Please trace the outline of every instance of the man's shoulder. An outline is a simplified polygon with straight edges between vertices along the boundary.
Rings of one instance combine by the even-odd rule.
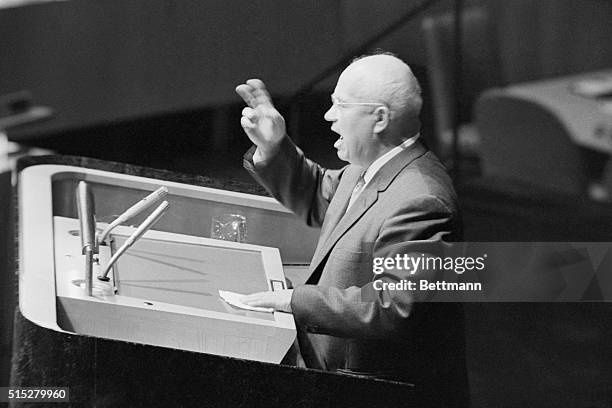
[[[401,183],[420,181],[421,182],[416,184],[422,188],[437,186],[445,190],[454,190],[453,182],[446,168],[435,155],[434,153],[429,150],[406,165],[398,174],[397,181]]]
[[[414,200],[427,201],[428,198],[435,201],[439,201],[452,211],[455,211],[457,206],[457,195],[454,188],[452,179],[444,166],[431,151],[427,151],[404,167],[388,187],[389,194],[394,196],[401,201]]]

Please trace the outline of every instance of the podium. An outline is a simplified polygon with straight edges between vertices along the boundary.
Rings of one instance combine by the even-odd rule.
[[[96,302],[104,303],[106,319],[115,322],[120,318],[127,327],[128,317],[120,317],[110,301],[96,299],[88,306],[72,292],[80,290],[69,277],[67,286],[51,296],[46,286],[55,286],[55,279],[43,273],[30,285],[19,289],[20,308],[16,310],[14,324],[15,333],[11,387],[53,386],[70,388],[70,406],[98,407],[241,406],[285,407],[290,406],[352,407],[425,406],[411,384],[368,379],[316,370],[292,367],[249,358],[248,352],[264,349],[248,346],[248,341],[232,343],[242,355],[231,357],[229,352],[209,353],[221,344],[215,340],[204,344],[205,350],[195,351],[185,346],[191,335],[187,324],[174,331],[174,340],[167,332],[155,340],[169,343],[154,345],[140,339],[113,338],[92,331],[105,329],[105,325],[85,327],[88,333],[74,333],[67,325],[87,324]],[[139,248],[136,243],[130,256],[118,261],[118,291],[114,298],[122,297],[147,301],[155,306],[165,303],[193,312],[194,301],[201,307],[198,298],[203,293],[218,289],[227,271],[222,271],[218,277],[199,276],[204,282],[185,282],[164,288],[201,293],[167,297],[154,296],[156,289],[146,287],[145,280],[156,281],[156,285],[166,285],[160,274],[168,267],[160,262],[168,255],[181,260],[170,268],[175,271],[182,269],[182,280],[194,279],[201,272],[190,262],[201,263],[207,256],[205,246],[216,246],[210,239],[188,233],[178,235],[177,228],[184,232],[210,229],[209,218],[193,217],[191,223],[181,222],[183,211],[204,211],[193,200],[199,196],[190,189],[220,187],[219,182],[211,179],[69,156],[47,156],[20,160],[18,169],[21,175],[27,170],[50,165],[71,166],[71,171],[56,173],[51,190],[62,196],[74,191],[72,177],[76,175],[96,184],[104,181],[97,171],[113,171],[122,176],[152,177],[172,188],[177,181],[192,193],[181,202],[170,187],[169,200],[182,209],[178,214],[167,213]],[[55,200],[51,210],[42,211],[40,203],[27,212],[20,210],[19,219],[36,226],[41,246],[30,253],[20,241],[12,255],[20,254],[20,261],[49,256],[68,263],[76,261],[76,268],[65,267],[67,274],[79,267],[80,259],[66,256],[73,246],[69,238],[55,241],[61,244],[49,254],[45,230],[72,237],[75,210],[69,203]],[[292,267],[310,257],[312,248],[299,240],[310,240],[319,231],[307,229],[268,197],[249,197],[254,202],[262,203],[266,209],[280,209],[268,220],[274,225],[281,223],[287,225],[290,236],[281,240],[279,251],[284,262],[289,259]],[[234,310],[211,298],[211,308],[222,308],[199,314],[221,316],[238,323],[251,322],[249,331],[273,338],[286,329],[275,325],[275,317]],[[129,310],[142,320],[131,327],[133,333],[147,333],[146,327],[152,320],[135,306]],[[259,282],[239,282],[223,288],[237,291],[263,287],[268,285],[263,276]],[[95,205],[99,213],[116,214],[116,202],[109,200]],[[100,184],[93,187],[97,198],[110,189],[119,189],[116,185]],[[182,249],[166,247],[166,253],[159,251],[158,242],[173,239]],[[62,312],[71,301],[72,311],[81,307],[82,316],[63,316]],[[21,299],[29,295],[49,307],[31,307]],[[247,247],[255,253],[248,256],[265,261],[261,249]],[[241,186],[243,192],[262,194],[258,187]],[[129,227],[115,231],[119,243],[129,231]],[[256,221],[248,233],[257,240],[259,225]],[[135,272],[134,265],[145,260],[145,267]],[[272,229],[262,240],[278,237]],[[20,262],[17,269],[23,279],[24,263]],[[244,325],[235,330],[235,334],[246,333]],[[49,265],[42,262],[39,271],[49,270]],[[55,326],[45,323],[43,319],[55,319]],[[101,263],[110,255],[101,251]],[[244,197],[240,193],[228,192],[230,196]],[[19,223],[20,234],[24,234],[24,224]],[[128,190],[121,193],[134,198]],[[221,242],[220,253],[227,250]],[[206,225],[197,225],[200,219]]]

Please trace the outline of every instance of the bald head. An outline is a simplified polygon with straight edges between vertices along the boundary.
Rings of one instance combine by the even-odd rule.
[[[417,131],[420,126],[418,118],[422,105],[421,91],[417,80],[408,65],[395,56],[384,54],[367,56],[357,59],[343,71],[339,80],[347,82],[354,97],[369,101],[385,103],[390,109],[392,121],[394,126],[406,132]]]

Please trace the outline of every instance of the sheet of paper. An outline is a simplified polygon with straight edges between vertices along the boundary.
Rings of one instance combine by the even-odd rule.
[[[231,305],[242,309],[261,312],[271,313],[275,310],[273,308],[255,307],[247,305],[241,302],[240,298],[245,295],[243,294],[227,291],[219,290],[219,294],[222,299],[226,302]]]

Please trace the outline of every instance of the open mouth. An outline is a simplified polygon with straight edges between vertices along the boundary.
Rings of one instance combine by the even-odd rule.
[[[336,142],[334,143],[334,147],[337,149],[339,149],[343,142],[343,140],[344,140],[342,135],[340,135],[340,136]]]

